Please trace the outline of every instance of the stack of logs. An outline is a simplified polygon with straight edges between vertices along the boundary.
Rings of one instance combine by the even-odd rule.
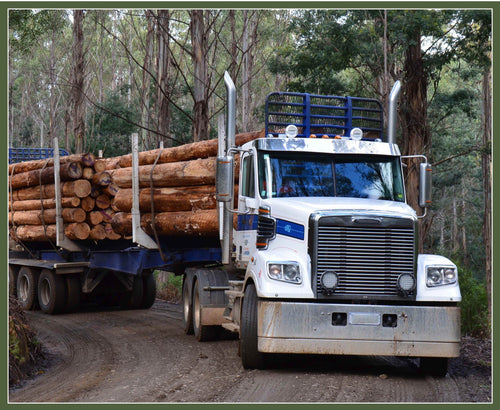
[[[151,236],[184,236],[188,235],[213,236],[218,234],[218,220],[215,193],[215,173],[217,149],[217,140],[208,140],[176,147],[139,152],[139,202],[142,229]],[[60,158],[61,198],[65,235],[72,240],[129,239],[132,233],[132,154],[113,158],[97,159],[91,154],[65,156]],[[56,241],[56,224],[55,193],[53,159],[24,162],[9,165],[9,220],[11,239],[23,241]],[[236,145],[240,146],[247,142],[264,136],[263,132],[250,132],[236,135]]]

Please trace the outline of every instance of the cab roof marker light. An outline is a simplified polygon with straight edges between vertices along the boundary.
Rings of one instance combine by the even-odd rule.
[[[353,128],[350,133],[350,138],[353,140],[359,141],[360,140],[363,138],[363,131],[359,128]]]
[[[287,138],[294,138],[296,137],[298,133],[298,129],[295,125],[291,124],[287,126],[285,130],[285,134]]]

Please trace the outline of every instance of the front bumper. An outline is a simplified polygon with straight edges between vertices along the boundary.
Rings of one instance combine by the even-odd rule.
[[[328,304],[292,302],[279,302],[260,299],[258,307],[258,348],[260,352],[275,353],[294,353],[348,355],[376,355],[418,357],[458,357],[460,350],[460,308],[455,306],[400,306],[378,305]],[[390,315],[397,317],[397,327],[386,327],[382,325],[384,315]],[[347,319],[345,324],[334,325],[332,317],[334,313],[342,313]]]

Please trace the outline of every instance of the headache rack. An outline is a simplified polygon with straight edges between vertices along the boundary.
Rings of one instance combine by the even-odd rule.
[[[293,123],[298,129],[298,137],[337,138],[350,135],[350,131],[354,128],[359,128],[363,130],[363,138],[371,140],[383,139],[383,109],[381,104],[378,100],[366,98],[317,95],[305,93],[273,92],[267,96],[265,110],[265,125],[266,135],[276,137],[283,135],[287,126]]]
[[[54,148],[9,148],[9,164],[27,161],[51,158],[54,156]],[[66,156],[70,154],[67,151],[63,149],[59,149],[59,156]]]

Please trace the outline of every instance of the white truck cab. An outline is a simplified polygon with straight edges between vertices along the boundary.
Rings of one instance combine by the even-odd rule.
[[[459,356],[460,346],[460,293],[457,268],[450,260],[438,255],[418,255],[418,214],[406,203],[401,154],[394,137],[395,105],[398,87],[392,91],[387,143],[383,141],[382,110],[378,102],[370,99],[287,93],[270,93],[266,102],[266,137],[249,142],[241,147],[234,147],[234,84],[226,74],[228,93],[228,128],[218,160],[217,192],[221,207],[221,228],[222,254],[226,256],[224,271],[234,273],[228,280],[223,326],[240,334],[242,364],[247,368],[264,367],[267,353],[283,353],[381,355],[421,357],[421,368],[436,375],[446,375],[448,358]],[[430,164],[421,163],[420,206],[427,206],[430,199]],[[234,155],[239,157],[238,196],[234,202]]]

